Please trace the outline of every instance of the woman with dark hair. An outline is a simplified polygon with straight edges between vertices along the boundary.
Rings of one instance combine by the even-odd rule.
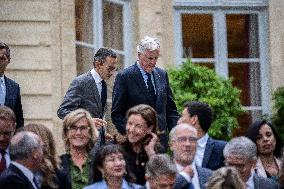
[[[123,150],[117,145],[111,144],[107,145],[101,147],[101,149],[97,151],[94,157],[93,162],[94,162],[92,167],[94,174],[94,178],[93,178],[95,183],[84,188],[85,189],[137,189],[143,187],[132,183],[135,180],[128,169],[125,160]]]
[[[246,135],[249,138],[257,145],[258,158],[255,171],[260,176],[277,180],[280,174],[281,164],[280,166],[281,163],[279,159],[281,155],[281,149],[282,151],[283,144],[280,138],[272,124],[266,120],[258,120],[253,123],[248,129]]]
[[[41,124],[31,123],[30,123],[19,129],[19,131],[28,131],[32,132],[36,134],[40,137],[44,144],[43,152],[44,156],[43,157],[43,161],[40,167],[40,172],[36,173],[38,180],[39,178],[39,183],[41,183],[41,189],[71,189],[71,185],[67,178],[66,179],[66,174],[59,167],[59,162],[58,157],[56,151],[54,138],[51,131],[45,126]]]
[[[92,183],[92,171],[90,170],[91,160],[91,151],[94,146],[94,144],[97,140],[99,135],[95,125],[90,114],[87,110],[82,109],[78,109],[71,112],[65,116],[63,123],[63,139],[65,143],[65,147],[66,153],[60,156],[61,160],[63,169],[67,174],[70,181],[71,181],[72,189],[81,189],[86,186],[90,183]]]
[[[162,152],[161,146],[158,141],[158,135],[160,134],[158,130],[157,117],[156,111],[150,106],[144,104],[140,104],[129,109],[127,113],[126,134],[127,139],[122,145],[123,148],[127,155],[126,157],[126,161],[130,169],[134,174],[136,178],[136,183],[140,185],[144,185],[146,181],[145,180],[145,166],[150,157],[158,152]]]

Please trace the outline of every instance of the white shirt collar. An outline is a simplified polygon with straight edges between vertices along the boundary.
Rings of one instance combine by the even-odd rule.
[[[246,181],[246,185],[247,189],[254,189],[254,177],[253,179],[254,175],[254,171],[251,171],[251,174],[247,182]]]
[[[206,145],[209,138],[209,136],[207,132],[204,136],[197,140],[197,143],[199,147],[204,148],[205,148]]]
[[[96,83],[96,84],[101,83],[102,79],[103,80],[99,74],[98,74],[94,68],[91,69],[91,74],[94,79]]]

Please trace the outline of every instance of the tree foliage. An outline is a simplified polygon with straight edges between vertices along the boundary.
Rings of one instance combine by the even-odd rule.
[[[225,79],[219,76],[212,70],[206,67],[191,63],[192,61],[188,60],[179,67],[170,67],[168,70],[170,83],[175,97],[175,101],[177,105],[178,110],[182,111],[184,102],[189,101],[199,101],[204,102],[210,105],[214,111],[214,121],[209,131],[210,136],[217,138],[226,140],[232,138],[232,130],[238,127],[237,116],[244,112],[241,105],[240,100],[240,90],[236,88],[232,85],[231,79]]]
[[[273,124],[276,128],[280,135],[283,140],[284,138],[284,87],[280,87],[274,92],[273,96],[274,104],[274,112],[272,116],[272,120]]]

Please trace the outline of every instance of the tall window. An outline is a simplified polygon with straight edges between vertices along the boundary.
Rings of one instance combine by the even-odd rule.
[[[130,50],[131,35],[130,26],[131,21],[130,10],[130,2],[127,0],[76,0],[75,3],[76,25],[76,49],[77,69],[77,73],[80,74],[87,71],[92,68],[93,57],[95,52],[101,47],[110,47],[118,53],[118,60],[120,64],[120,67],[124,67],[125,65],[129,65],[131,48]]]
[[[175,48],[177,56],[176,62],[182,63],[185,58],[191,58],[192,62],[198,64],[214,69],[216,73],[226,78],[233,78],[233,85],[237,87],[241,90],[241,103],[248,113],[238,119],[241,127],[237,134],[241,134],[246,130],[247,126],[264,114],[269,114],[271,109],[270,104],[270,98],[268,82],[268,74],[267,46],[266,7],[266,3],[259,0],[243,1],[216,0],[198,1],[181,1],[175,1],[175,27]]]

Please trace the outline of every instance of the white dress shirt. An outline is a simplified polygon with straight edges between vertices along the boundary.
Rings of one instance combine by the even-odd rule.
[[[4,75],[3,75],[1,76],[0,77],[0,88],[1,92],[0,90],[1,95],[0,100],[0,105],[4,105],[5,104],[6,90],[5,82]]]
[[[206,134],[204,136],[197,140],[197,143],[195,156],[194,161],[196,165],[202,167],[203,157],[204,159],[204,154],[206,146],[209,136],[206,132]]]
[[[9,149],[8,148],[4,151],[7,153],[4,154],[6,162],[6,168],[8,168],[8,167],[11,162],[10,156],[9,153]],[[2,159],[2,157],[1,152],[0,154],[0,163]]]
[[[15,166],[22,171],[22,172],[28,179],[32,184],[35,189],[37,188],[34,182],[33,181],[34,176],[33,172],[23,165],[18,163],[14,161],[10,162]]]
[[[246,184],[246,188],[249,189],[254,189],[254,178],[253,180],[254,175],[254,171],[252,170],[251,174],[248,180],[245,184]]]
[[[103,80],[100,76],[96,71],[94,68],[92,69],[91,70],[91,74],[95,81],[100,97],[101,96],[102,88],[102,80]]]
[[[175,162],[177,169],[180,175],[182,175],[187,181],[192,183],[194,187],[194,189],[200,189],[200,185],[198,177],[198,173],[196,169],[196,165],[194,161],[191,165],[192,167],[192,169],[194,174],[192,178],[185,172],[181,171],[185,168],[183,166]]]

